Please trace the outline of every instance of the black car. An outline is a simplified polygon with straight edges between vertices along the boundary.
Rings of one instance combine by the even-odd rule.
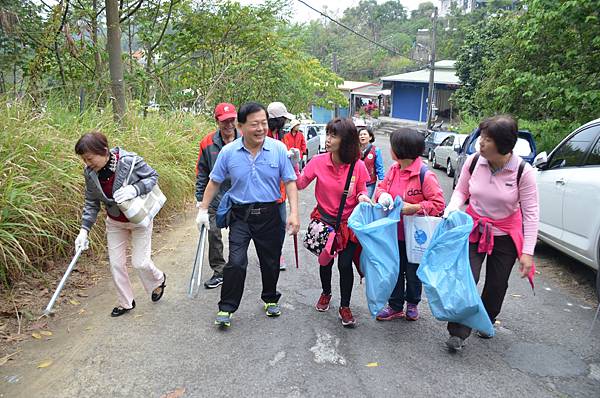
[[[513,151],[516,154],[532,165],[537,154],[537,150],[535,140],[531,132],[527,130],[519,130],[517,142]],[[463,143],[458,156],[456,168],[454,173],[453,190],[456,186],[465,161],[468,156],[478,151],[479,143],[480,129],[476,128]]]
[[[456,134],[456,132],[448,131],[441,131],[429,130],[426,136],[425,141],[425,148],[422,155],[427,157],[430,162],[433,157],[434,149],[447,137],[451,135]]]

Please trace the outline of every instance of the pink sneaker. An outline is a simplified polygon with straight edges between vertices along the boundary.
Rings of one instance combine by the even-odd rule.
[[[388,321],[396,319],[400,319],[405,317],[405,314],[403,310],[401,310],[397,311],[393,309],[388,305],[385,306],[385,307],[376,314],[376,320],[381,321]]]

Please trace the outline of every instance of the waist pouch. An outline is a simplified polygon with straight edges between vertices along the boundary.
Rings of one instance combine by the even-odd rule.
[[[220,202],[216,212],[216,224],[218,228],[228,228],[231,220],[231,212],[233,204],[231,200],[228,191],[223,196]]]

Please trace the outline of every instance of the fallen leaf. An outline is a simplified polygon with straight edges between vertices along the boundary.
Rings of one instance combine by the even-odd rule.
[[[84,293],[79,292],[78,294],[77,292],[77,296],[85,298],[90,296],[89,295]]]
[[[94,328],[90,327],[86,327],[85,330],[88,331],[92,330]]]
[[[37,368],[46,368],[52,365],[53,361],[51,360],[46,360],[38,364]]]
[[[378,362],[373,362],[369,363],[365,366],[370,367],[376,367],[380,366],[378,364]]]
[[[85,313],[86,311],[86,310],[82,308],[83,309],[80,309],[78,313],[81,314]]]
[[[32,332],[32,337],[36,339],[42,339],[42,337],[40,333],[34,332],[33,334]]]
[[[161,398],[178,398],[182,397],[186,390],[185,388],[177,388],[175,390],[162,395]]]
[[[54,334],[50,331],[43,330],[39,332],[42,335],[47,336],[51,336]]]
[[[76,300],[72,299],[70,299],[69,302],[71,305],[80,305],[80,302]]]

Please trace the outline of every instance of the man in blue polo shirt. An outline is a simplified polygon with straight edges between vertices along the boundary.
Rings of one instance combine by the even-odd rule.
[[[263,289],[261,297],[265,304],[266,315],[270,317],[280,316],[281,312],[278,302],[281,295],[276,288],[279,275],[279,260],[282,249],[282,242],[278,232],[281,227],[282,219],[279,213],[277,201],[281,195],[278,182],[284,182],[290,205],[290,214],[287,220],[288,233],[297,234],[299,229],[298,206],[298,195],[295,182],[296,176],[287,154],[287,150],[284,144],[266,136],[268,129],[267,112],[263,105],[250,102],[240,108],[237,115],[238,127],[243,136],[225,146],[221,151],[210,176],[198,214],[197,223],[209,228],[208,208],[220,185],[228,176],[231,181],[231,187],[227,194],[233,203],[229,228],[229,260],[223,271],[223,282],[217,317],[214,323],[220,326],[230,326],[231,314],[238,309],[243,292],[248,261],[247,250],[251,239],[254,243],[261,267]]]

